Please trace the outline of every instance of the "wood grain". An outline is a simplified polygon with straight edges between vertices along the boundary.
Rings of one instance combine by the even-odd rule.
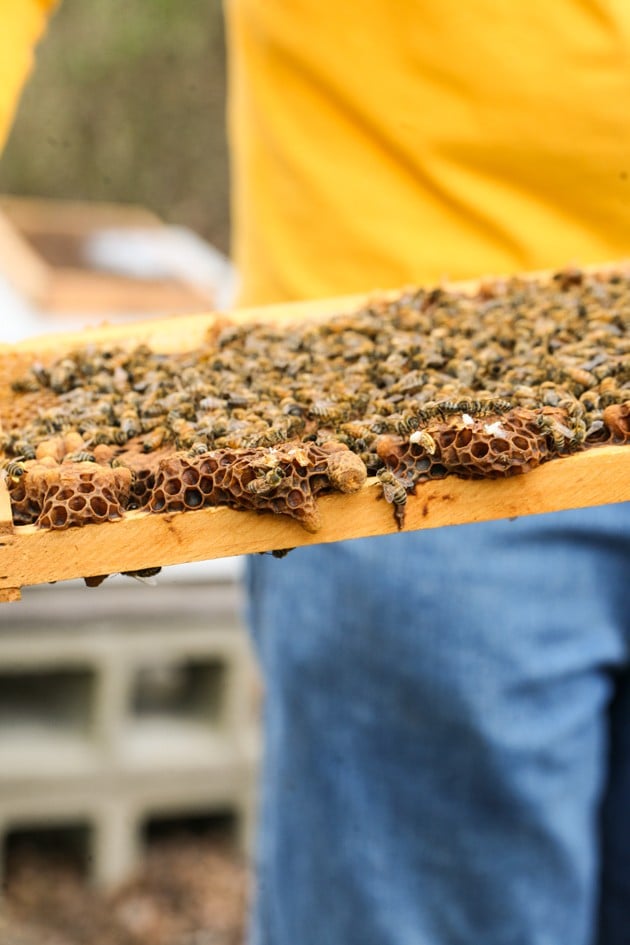
[[[298,523],[281,516],[214,508],[167,515],[132,512],[117,522],[58,531],[39,530],[32,525],[15,528],[11,536],[0,536],[0,591],[38,583],[316,544],[397,532],[391,508],[380,496],[380,486],[371,479],[361,492],[351,496],[331,495],[319,499],[323,527],[315,534],[307,533]],[[405,531],[522,516],[630,500],[630,448],[606,446],[550,462],[525,475],[503,480],[464,481],[453,477],[420,485],[408,501]]]

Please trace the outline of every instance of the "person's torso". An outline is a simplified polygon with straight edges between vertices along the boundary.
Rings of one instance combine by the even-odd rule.
[[[243,277],[243,302],[252,303],[344,293],[405,284],[613,259],[630,253],[630,5],[623,0],[518,0],[506,4],[493,0],[366,0],[358,5],[319,0],[226,0],[231,60],[230,122],[233,148],[235,256]]]

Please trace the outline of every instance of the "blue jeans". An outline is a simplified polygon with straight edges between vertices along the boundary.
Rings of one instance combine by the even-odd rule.
[[[263,555],[249,560],[250,619],[267,686],[257,897],[252,923],[252,942],[261,945],[626,945],[630,940],[630,512],[629,504],[298,549],[282,560]]]

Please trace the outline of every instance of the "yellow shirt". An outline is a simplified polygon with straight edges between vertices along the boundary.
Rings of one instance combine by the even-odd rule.
[[[225,0],[231,61],[229,115],[233,157],[234,254],[243,278],[242,304],[330,295],[451,278],[608,260],[630,255],[630,3],[626,0],[360,0]]]
[[[43,31],[49,11],[57,0],[0,0],[0,152],[3,147],[9,132],[22,87],[32,67],[34,48]]]

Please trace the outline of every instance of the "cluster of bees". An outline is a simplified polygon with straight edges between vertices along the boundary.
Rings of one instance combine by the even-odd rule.
[[[421,446],[428,456],[436,452],[431,426],[463,416],[493,419],[519,408],[537,409],[539,430],[558,454],[605,441],[604,409],[630,400],[630,273],[592,274],[567,269],[544,281],[512,278],[482,286],[475,295],[443,289],[408,291],[393,299],[378,299],[349,315],[288,326],[218,322],[202,347],[190,353],[165,355],[141,346],[131,349],[88,346],[49,364],[35,364],[12,384],[14,392],[32,398],[32,416],[13,428],[6,426],[0,440],[7,476],[20,476],[24,463],[35,458],[40,443],[73,430],[81,436],[81,447],[64,457],[64,462],[94,461],[96,447],[109,445],[112,464],[129,451],[146,456],[166,449],[201,453],[223,449],[268,449],[286,441],[339,442],[361,457],[370,474],[380,475],[387,498],[403,501],[378,451],[379,437],[394,434]],[[283,471],[273,467],[250,484],[250,492],[272,494]]]

